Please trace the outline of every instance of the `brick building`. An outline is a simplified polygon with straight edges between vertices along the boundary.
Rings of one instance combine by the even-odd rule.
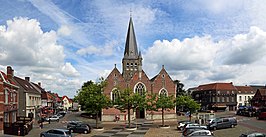
[[[16,118],[18,114],[18,88],[19,88],[12,79],[14,75],[14,69],[13,71],[12,67],[8,66],[7,69],[7,73],[5,74],[4,72],[0,71],[0,134],[3,134],[4,129],[4,125],[11,125],[11,124],[16,122]]]
[[[210,83],[212,84],[207,84],[198,86],[192,93],[191,96],[192,94],[193,99],[201,104],[201,109],[204,110],[213,110],[217,111],[222,110],[236,110],[237,100],[236,101],[237,93],[237,88],[232,84],[234,83]]]
[[[251,100],[251,102],[252,106],[259,107],[266,107],[266,88],[262,89],[257,89],[257,90],[254,96]]]
[[[116,65],[106,79],[108,85],[105,87],[104,92],[112,101],[116,97],[116,93],[111,92],[117,89],[122,89],[130,88],[134,93],[138,92],[139,93],[144,92],[160,94],[175,95],[176,88],[173,81],[163,66],[160,71],[156,76],[151,79],[149,79],[145,72],[142,68],[142,59],[141,52],[138,52],[137,44],[134,29],[132,18],[130,17],[126,41],[125,45],[124,56],[122,60],[122,74],[116,67]],[[127,120],[127,112],[122,113],[118,110],[114,108],[111,108],[102,110],[102,121],[111,121],[115,119],[115,115],[119,115],[121,120]],[[133,119],[137,118],[152,119],[150,118],[157,119],[161,119],[161,112],[154,112],[152,113],[143,109],[137,109],[136,112],[131,112],[131,116]],[[175,110],[171,110],[166,112],[165,119],[175,117]]]

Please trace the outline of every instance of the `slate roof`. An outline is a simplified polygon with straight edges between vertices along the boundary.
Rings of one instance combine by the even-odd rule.
[[[130,17],[129,25],[127,35],[125,47],[124,56],[126,58],[131,58],[135,59],[138,58],[138,52],[136,38],[133,25],[132,17]]]
[[[34,86],[28,81],[15,76],[14,75],[14,80],[20,85],[18,86],[24,89],[24,92],[36,94],[42,94],[37,90],[36,90]]]

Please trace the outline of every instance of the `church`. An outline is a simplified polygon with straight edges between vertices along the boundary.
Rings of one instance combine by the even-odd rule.
[[[117,93],[112,91],[114,91],[117,89],[124,89],[129,88],[135,93],[140,93],[144,92],[160,94],[165,94],[169,96],[172,95],[176,96],[176,87],[173,81],[163,66],[157,75],[150,79],[148,77],[145,72],[142,68],[142,61],[143,59],[141,54],[138,50],[137,42],[134,30],[133,22],[132,17],[130,17],[125,46],[124,52],[124,56],[122,60],[122,73],[117,69],[115,64],[113,69],[106,79],[108,85],[104,89],[104,94],[108,96],[111,100],[115,99]],[[154,119],[161,119],[161,112],[147,111],[144,109],[138,109],[134,112],[130,112],[131,119],[145,119],[149,120]],[[102,109],[102,121],[113,121],[116,115],[121,118],[119,119],[123,121],[128,119],[127,112],[122,112],[115,108]],[[172,118],[176,117],[175,110],[165,111],[165,119]]]

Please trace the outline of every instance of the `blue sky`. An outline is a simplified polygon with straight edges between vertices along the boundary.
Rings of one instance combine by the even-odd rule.
[[[215,0],[146,0],[142,1],[126,0],[54,0],[0,0],[0,70],[5,71],[7,65],[11,65],[15,71],[15,75],[22,77],[29,76],[33,82],[41,82],[44,88],[63,95],[74,96],[83,83],[89,80],[96,80],[101,76],[106,77],[116,64],[120,71],[129,19],[131,10],[139,49],[142,53],[144,70],[150,78],[156,75],[163,64],[173,80],[177,79],[184,83],[186,88],[193,87],[212,82],[232,82],[236,85],[245,85],[256,84],[265,85],[266,81],[265,67],[266,59],[266,3],[262,0]]]

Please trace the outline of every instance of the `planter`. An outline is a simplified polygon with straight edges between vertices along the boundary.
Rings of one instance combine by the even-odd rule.
[[[164,129],[169,129],[171,127],[168,125],[163,125],[165,126],[159,125],[159,128]]]
[[[102,127],[95,128],[97,127],[93,128],[94,131],[103,131],[105,129]]]

